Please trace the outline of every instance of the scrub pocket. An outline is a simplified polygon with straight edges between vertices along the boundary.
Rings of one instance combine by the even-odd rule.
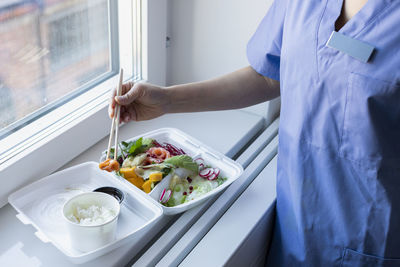
[[[341,267],[399,267],[400,265],[400,259],[387,259],[370,255],[363,254],[350,249],[345,249],[343,256],[342,261]]]
[[[375,79],[356,73],[350,73],[348,81],[344,118],[339,153],[341,156],[350,160],[361,163],[373,163],[381,160],[385,160],[385,164],[390,164],[390,166],[397,166],[400,162],[400,85]]]

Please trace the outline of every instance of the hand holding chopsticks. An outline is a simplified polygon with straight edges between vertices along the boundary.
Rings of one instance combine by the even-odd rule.
[[[112,120],[110,133],[107,152],[106,159],[105,161],[100,163],[99,166],[100,169],[105,170],[110,172],[113,171],[118,171],[120,166],[117,160],[118,154],[118,136],[120,120],[120,108],[121,108],[119,104],[116,104],[116,109],[115,107],[116,112],[113,117]],[[119,77],[119,81],[117,89],[117,96],[120,96],[122,92],[123,73],[123,69],[120,69]],[[114,160],[110,159],[111,146],[113,138],[114,138],[114,133],[115,131],[114,150]]]

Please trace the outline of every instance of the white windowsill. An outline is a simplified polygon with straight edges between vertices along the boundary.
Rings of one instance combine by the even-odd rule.
[[[175,127],[184,131],[210,146],[229,156],[235,155],[263,126],[263,120],[261,116],[254,115],[239,111],[224,111],[220,112],[211,112],[192,114],[173,114],[164,116],[158,119],[146,122],[136,123],[131,123],[121,128],[120,139],[121,140],[155,129],[163,127]],[[20,265],[27,266],[74,266],[66,257],[50,244],[44,244],[34,236],[34,229],[30,226],[25,226],[15,218],[16,212],[8,205],[0,209],[0,223],[1,227],[0,238],[0,266]],[[147,240],[143,240],[138,244],[121,248],[84,265],[86,266],[120,266],[129,262],[143,247],[151,238],[150,236]],[[97,161],[101,153],[107,147],[107,138],[104,138],[67,164],[63,168],[68,167],[83,162],[91,160]],[[205,123],[215,130],[211,133],[202,127]],[[171,218],[166,217],[160,222],[159,227],[166,224]],[[235,122],[229,119],[235,116]]]

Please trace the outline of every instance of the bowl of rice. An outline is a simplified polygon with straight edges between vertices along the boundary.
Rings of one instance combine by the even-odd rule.
[[[120,203],[112,196],[108,194],[100,192],[89,192],[87,193],[83,193],[73,197],[64,204],[63,211],[63,216],[66,222],[72,247],[83,252],[88,252],[104,246],[115,240],[116,234],[118,217],[120,212]]]

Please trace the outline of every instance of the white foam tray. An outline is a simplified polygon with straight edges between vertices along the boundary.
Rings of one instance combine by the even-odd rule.
[[[18,212],[17,217],[25,224],[31,224],[38,230],[35,234],[38,238],[44,242],[50,242],[69,258],[73,263],[83,263],[103,255],[128,242],[131,244],[139,240],[154,227],[156,222],[161,218],[162,212],[161,207],[141,194],[139,194],[128,185],[115,178],[115,176],[98,168],[98,163],[94,162],[87,162],[53,174],[29,185],[15,192],[9,196],[9,202]],[[115,241],[105,246],[89,252],[81,252],[71,247],[69,237],[65,223],[62,216],[62,208],[65,202],[73,196],[83,192],[88,192],[103,186],[112,186],[118,188],[125,193],[125,198],[121,206],[121,210],[118,221],[116,239]]]
[[[198,205],[204,202],[211,197],[217,194],[223,190],[243,174],[243,169],[241,165],[227,157],[221,153],[207,146],[201,142],[185,133],[175,128],[163,128],[138,136],[125,141],[131,141],[136,140],[141,137],[146,138],[152,138],[161,143],[167,142],[174,145],[179,148],[183,149],[190,157],[200,157],[204,159],[206,164],[219,168],[221,172],[220,176],[228,178],[224,183],[206,194],[196,199],[174,207],[166,207],[158,201],[161,193],[164,188],[168,188],[171,177],[170,175],[166,177],[159,183],[155,187],[149,194],[147,194],[126,180],[124,178],[114,174],[116,178],[124,183],[139,194],[154,202],[158,206],[163,209],[163,213],[166,215],[171,215],[181,213]],[[106,152],[104,151],[100,161],[104,161]],[[212,133],[210,133],[210,138],[212,138]]]

